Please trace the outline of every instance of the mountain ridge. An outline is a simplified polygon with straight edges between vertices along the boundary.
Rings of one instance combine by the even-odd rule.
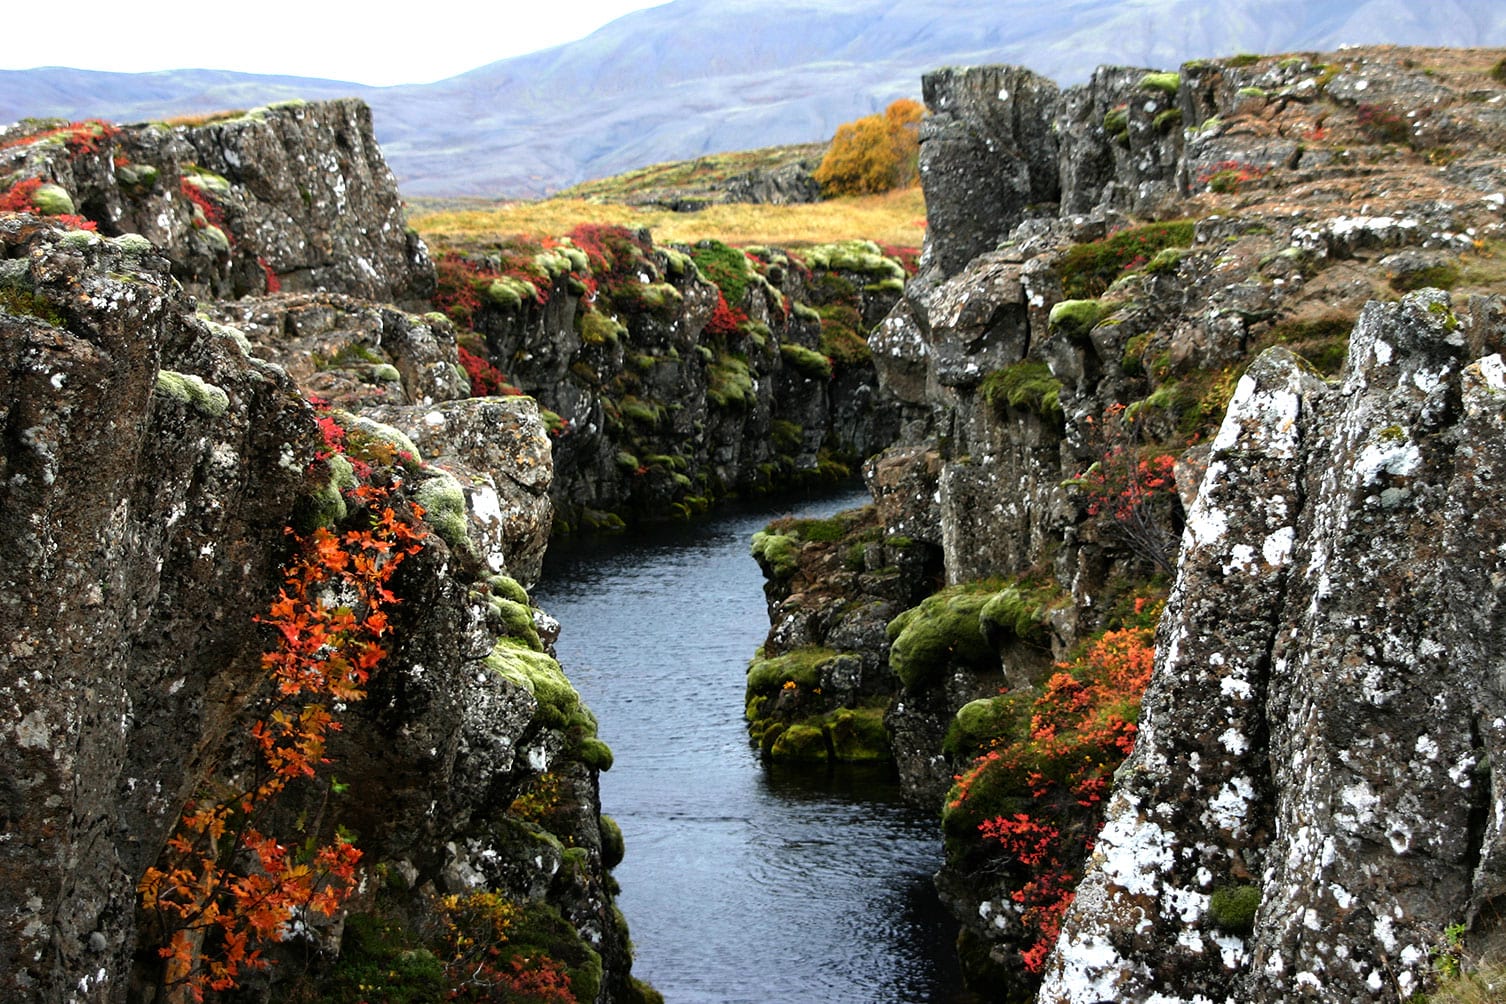
[[[1363,43],[1470,46],[1506,44],[1506,10],[1490,0],[1318,2],[1271,0],[1214,8],[1187,0],[1155,0],[1129,5],[1099,0],[1070,0],[1049,10],[1016,0],[982,9],[958,0],[806,2],[782,6],[776,13],[750,0],[677,0],[620,18],[579,41],[477,67],[435,83],[378,87],[315,79],[191,70],[126,75],[54,68],[0,72],[0,121],[35,116],[140,120],[301,98],[361,97],[373,107],[379,139],[405,194],[532,197],[634,167],[709,153],[829,139],[838,124],[877,111],[897,97],[917,96],[920,75],[939,66],[1018,62],[1065,85],[1083,81],[1099,64],[1171,67],[1189,58],[1235,53],[1322,50]]]

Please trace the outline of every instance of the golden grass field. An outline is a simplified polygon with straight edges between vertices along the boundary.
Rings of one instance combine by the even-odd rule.
[[[798,247],[856,238],[868,239],[884,245],[919,248],[924,234],[925,206],[919,186],[874,196],[833,199],[813,204],[782,206],[742,204],[714,205],[695,213],[678,213],[665,209],[564,198],[511,202],[485,208],[411,213],[410,224],[432,245],[440,247],[484,243],[509,235],[560,236],[582,223],[610,223],[650,229],[656,242],[690,244],[703,239],[714,239],[733,246],[766,245]]]

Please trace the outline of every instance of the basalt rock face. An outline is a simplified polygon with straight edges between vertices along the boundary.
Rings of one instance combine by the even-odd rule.
[[[46,122],[10,128],[0,155],[0,177],[7,185],[37,177],[64,188],[76,212],[96,222],[105,235],[135,233],[146,237],[170,257],[174,276],[194,293],[223,299],[276,289],[337,292],[415,308],[433,292],[433,271],[423,242],[406,227],[395,183],[374,138],[369,107],[353,99],[310,104],[294,102],[188,125],[151,124],[67,131]]]
[[[1042,104],[1050,166],[1017,154],[924,173],[928,206],[983,217],[948,233],[933,221],[920,273],[869,340],[883,385],[902,403],[902,442],[864,466],[886,535],[923,540],[938,551],[947,588],[889,626],[896,696],[886,722],[903,784],[927,806],[944,799],[949,863],[938,884],[964,926],[964,965],[977,990],[1007,1000],[1032,994],[1046,969],[1046,1000],[1400,1000],[1429,980],[1428,947],[1451,922],[1490,935],[1494,796],[1481,776],[1491,756],[1496,619],[1490,586],[1501,506],[1488,469],[1500,334],[1498,257],[1505,248],[1501,52],[1365,49],[1345,53],[1189,63],[1176,74],[1114,67]],[[1089,874],[1061,930],[1028,947],[1044,871],[1010,875],[1021,857],[999,836],[1020,821],[1067,826],[1028,786],[989,790],[948,783],[994,750],[1021,764],[1047,742],[1008,702],[1036,699],[1053,661],[1079,666],[1082,653],[1169,593],[1143,729],[1089,866],[1081,843],[1060,871]],[[1036,128],[1017,121],[1017,71],[979,68],[938,73],[928,87],[936,123],[923,135],[922,158],[945,164],[941,135],[988,137],[999,151]],[[1035,597],[1019,637],[965,619],[968,590]],[[918,674],[898,637],[926,620],[976,642]],[[993,799],[1003,823],[984,834],[958,828],[971,799]],[[1443,649],[1470,653],[1442,668]]]
[[[867,242],[809,250],[805,258],[767,247],[748,254],[724,246],[660,247],[644,231],[610,231],[581,232],[555,249],[524,256],[505,249],[458,251],[441,264],[480,293],[470,318],[469,350],[544,407],[554,441],[554,501],[560,529],[592,529],[681,517],[703,510],[717,498],[838,480],[860,459],[894,441],[899,423],[891,396],[881,391],[862,335],[898,301],[903,266]],[[514,273],[543,259],[547,269],[521,282]],[[726,293],[708,275],[721,276]]]
[[[314,427],[286,375],[248,360],[233,343],[199,324],[173,291],[168,262],[144,241],[105,241],[14,216],[0,225],[5,272],[3,426],[8,447],[4,456],[3,600],[9,637],[1,657],[6,709],[5,753],[4,936],[0,985],[11,1000],[124,1000],[134,947],[136,882],[151,864],[234,717],[257,663],[259,632],[242,612],[267,606],[281,556],[282,529],[306,485],[301,459],[312,456]],[[193,395],[156,390],[160,372],[193,373]]]
[[[1432,978],[1429,950],[1447,925],[1477,918],[1492,924],[1499,893],[1501,795],[1490,781],[1501,753],[1503,616],[1497,597],[1506,506],[1498,483],[1506,384],[1499,302],[1476,301],[1461,322],[1446,296],[1430,292],[1366,309],[1351,339],[1349,363],[1336,386],[1318,381],[1282,350],[1271,350],[1241,379],[1189,518],[1178,576],[1159,635],[1159,655],[1136,749],[1120,777],[1092,863],[1064,925],[1041,1000],[1163,999],[1360,1001],[1405,999]],[[1237,887],[1259,891],[1252,929],[1230,919],[1215,896]]]
[[[564,963],[582,1000],[631,999],[630,948],[608,870],[621,856],[620,835],[601,819],[596,774],[611,762],[590,715],[548,652],[559,625],[527,601],[550,531],[551,441],[536,403],[526,398],[472,398],[447,318],[409,313],[391,302],[432,285],[432,269],[406,233],[362,108],[343,104],[268,110],[194,130],[147,127],[94,135],[100,150],[43,141],[16,146],[100,228],[81,231],[78,216],[0,215],[0,496],[3,500],[0,677],[8,728],[1,733],[0,996],[21,1001],[158,1001],[160,918],[141,908],[137,887],[147,867],[166,863],[187,801],[244,786],[256,763],[251,731],[278,699],[261,661],[275,634],[256,620],[270,610],[298,534],[369,527],[368,487],[423,507],[422,545],[394,577],[384,658],[361,699],[335,709],[342,726],[327,750],[340,782],[293,782],[259,825],[290,846],[355,834],[364,882],[338,915],[264,947],[276,964],[266,974],[244,974],[238,1000],[369,993],[370,973],[423,972],[425,992],[444,993],[446,948],[433,939],[474,896],[514,911],[512,934]],[[249,298],[208,303],[215,292],[239,292],[236,269],[275,247],[243,236],[205,258],[202,205],[177,187],[191,165],[238,179],[209,202],[263,234],[292,220],[289,254],[300,240],[322,248],[283,277],[306,292],[267,293],[259,263]],[[137,173],[133,192],[106,183],[120,156],[139,166],[148,150],[161,154],[159,174]],[[110,231],[138,222],[165,243]],[[309,201],[283,181],[308,184]]]
[[[953,274],[976,255],[997,245],[1034,203],[1054,202],[1058,193],[1055,140],[1050,131],[1050,112],[1060,92],[1054,83],[1018,66],[938,70],[922,79],[923,97],[929,113],[921,127],[920,170],[927,197],[927,261],[946,274]]]

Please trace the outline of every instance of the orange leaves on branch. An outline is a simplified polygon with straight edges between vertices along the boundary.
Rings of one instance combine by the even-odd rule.
[[[998,856],[1015,877],[1012,898],[1021,905],[1020,919],[1028,942],[1020,954],[1028,972],[1040,972],[1059,931],[1061,919],[1074,895],[1075,879],[1102,826],[1102,804],[1109,793],[1113,772],[1134,747],[1139,705],[1154,662],[1152,625],[1160,607],[1137,602],[1131,626],[1102,633],[1078,658],[1058,666],[1029,707],[1016,737],[979,757],[956,780],[947,809],[952,811],[996,813],[976,822],[977,837]],[[981,797],[985,802],[969,807],[966,803]]]
[[[371,527],[336,533],[322,528],[297,541],[296,554],[287,565],[279,595],[259,622],[273,629],[274,645],[260,660],[273,685],[274,705],[247,729],[258,761],[252,784],[220,803],[186,805],[179,830],[168,840],[164,867],[149,867],[138,886],[143,909],[156,915],[168,940],[159,952],[166,961],[166,983],[201,1001],[206,990],[234,989],[242,973],[267,966],[256,945],[284,938],[291,927],[312,914],[334,916],[355,887],[361,852],[341,835],[326,845],[294,851],[263,830],[261,822],[289,782],[315,777],[325,764],[328,735],[340,728],[332,708],[364,698],[367,681],[387,653],[378,640],[392,629],[385,609],[397,600],[387,585],[402,562],[420,549],[423,536],[416,505],[402,519],[388,502],[388,490],[364,486],[356,491],[368,507]]]
[[[919,124],[925,112],[919,103],[909,99],[901,99],[892,103],[883,113],[865,117],[839,126],[830,146],[814,175],[825,197],[877,194],[917,183],[918,177]]]

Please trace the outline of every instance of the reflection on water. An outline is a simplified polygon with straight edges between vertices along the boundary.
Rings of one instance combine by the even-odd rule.
[[[742,715],[745,665],[768,628],[760,572],[748,553],[749,537],[786,507],[730,514],[706,523],[577,547],[553,547],[535,600],[564,624],[557,649],[565,668],[600,721],[600,736],[614,749],[615,766],[602,777],[602,808],[620,822],[629,853],[616,872],[637,953],[634,973],[654,984],[670,1002],[944,1002],[959,982],[950,950],[956,929],[937,902],[929,877],[940,864],[939,828],[933,815],[905,807],[889,774],[872,768],[805,772],[765,768],[748,745]],[[799,515],[826,515],[868,501],[864,494],[791,506]]]

